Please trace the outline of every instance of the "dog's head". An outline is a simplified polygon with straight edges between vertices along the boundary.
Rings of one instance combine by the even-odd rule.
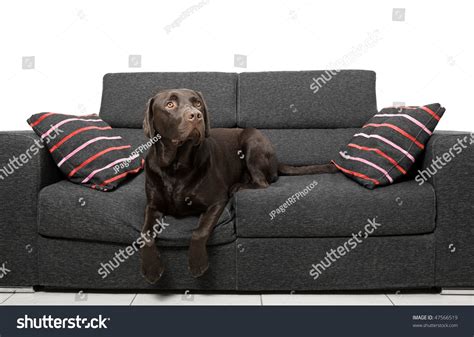
[[[158,133],[164,138],[179,146],[190,139],[196,145],[200,144],[205,138],[209,136],[210,122],[206,104],[201,93],[190,89],[172,89],[160,91],[148,101],[143,126],[146,137],[152,138]]]

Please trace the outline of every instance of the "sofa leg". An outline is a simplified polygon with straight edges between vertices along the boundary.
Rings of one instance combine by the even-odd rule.
[[[441,293],[441,295],[474,295],[474,288],[442,288]]]
[[[20,293],[31,293],[35,292],[34,288],[32,286],[30,287],[16,287],[12,286],[14,287],[0,287],[0,293],[13,293],[11,292]]]

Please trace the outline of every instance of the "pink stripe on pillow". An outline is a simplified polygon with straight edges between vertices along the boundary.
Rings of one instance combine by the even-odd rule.
[[[371,151],[376,153],[386,159],[394,165],[402,174],[406,174],[406,171],[400,166],[396,160],[389,156],[381,150],[376,148],[370,148],[362,146],[353,143],[351,143],[347,145],[350,147],[355,148],[356,148],[362,151]]]
[[[57,164],[59,168],[60,166],[70,158],[78,152],[89,145],[96,142],[100,140],[111,140],[122,139],[122,137],[120,136],[109,137],[101,136],[102,137],[97,137],[88,141],[77,148],[70,153],[66,156]]]
[[[101,171],[102,171],[116,165],[120,163],[128,160],[132,160],[138,157],[138,155],[136,155],[134,156],[128,157],[119,159],[101,168],[94,171],[81,182],[83,184],[89,181],[93,176]]]
[[[101,119],[91,119],[75,118],[71,118],[62,121],[53,126],[47,131],[45,133],[41,135],[41,139],[43,139],[49,135],[52,131],[67,123],[74,121],[78,121],[97,122],[103,122],[103,120]]]
[[[416,110],[420,108],[419,106],[391,106],[386,108],[387,109],[398,109],[399,111],[404,110]]]
[[[383,123],[379,124],[375,123],[369,123],[365,125],[364,124],[363,128],[371,127],[380,128],[386,127],[396,131],[405,137],[410,140],[421,149],[423,150],[424,148],[424,144],[420,143],[416,138],[401,128],[396,125],[389,123]]]
[[[424,130],[427,134],[432,135],[432,132],[424,125],[419,121],[412,117],[406,114],[377,114],[373,116],[376,117],[399,117],[397,116],[403,117],[409,120]]]
[[[409,153],[405,150],[396,144],[385,138],[381,136],[377,135],[368,135],[364,133],[357,133],[359,134],[355,134],[354,137],[359,136],[361,136],[367,138],[376,138],[390,145],[398,150],[408,157],[413,163],[415,162],[415,158]]]
[[[357,157],[353,157],[349,155],[348,155],[341,151],[341,152],[338,153],[345,159],[362,162],[363,163],[368,165],[374,168],[383,173],[386,178],[391,182],[389,183],[393,183],[393,179],[392,178],[387,171],[382,168],[379,166],[365,159]]]

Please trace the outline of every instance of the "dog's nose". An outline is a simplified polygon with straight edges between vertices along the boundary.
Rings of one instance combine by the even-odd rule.
[[[201,120],[203,117],[201,112],[199,111],[188,111],[187,113],[186,111],[186,116],[187,120],[192,122]]]

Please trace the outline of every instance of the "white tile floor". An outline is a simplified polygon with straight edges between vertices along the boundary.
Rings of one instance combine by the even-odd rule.
[[[262,295],[262,301],[263,305],[389,305],[393,305],[388,298],[388,297],[382,294],[378,295],[366,294],[358,295],[346,294],[342,295],[336,294],[332,294],[328,295],[324,294],[319,295],[305,294],[295,294],[291,295]]]
[[[0,293],[0,305],[389,305],[474,305],[474,295],[411,294],[319,294],[315,295],[311,294],[203,294],[188,292],[181,294],[168,294],[120,293],[116,294],[112,293],[60,292],[45,292],[39,291],[32,293]]]
[[[131,304],[134,299],[136,294],[132,293],[128,294],[94,293],[89,293],[81,292],[77,293],[71,292],[62,293],[56,292],[36,292],[34,293],[16,293],[4,301],[1,305],[127,305]]]
[[[420,304],[429,306],[444,305],[474,305],[474,295],[444,295],[422,294],[391,294],[387,295],[393,303],[395,305],[420,305]]]
[[[185,294],[138,294],[132,304],[133,305],[253,305],[251,306],[261,305],[261,296],[257,295],[215,294],[193,294],[189,292]]]

